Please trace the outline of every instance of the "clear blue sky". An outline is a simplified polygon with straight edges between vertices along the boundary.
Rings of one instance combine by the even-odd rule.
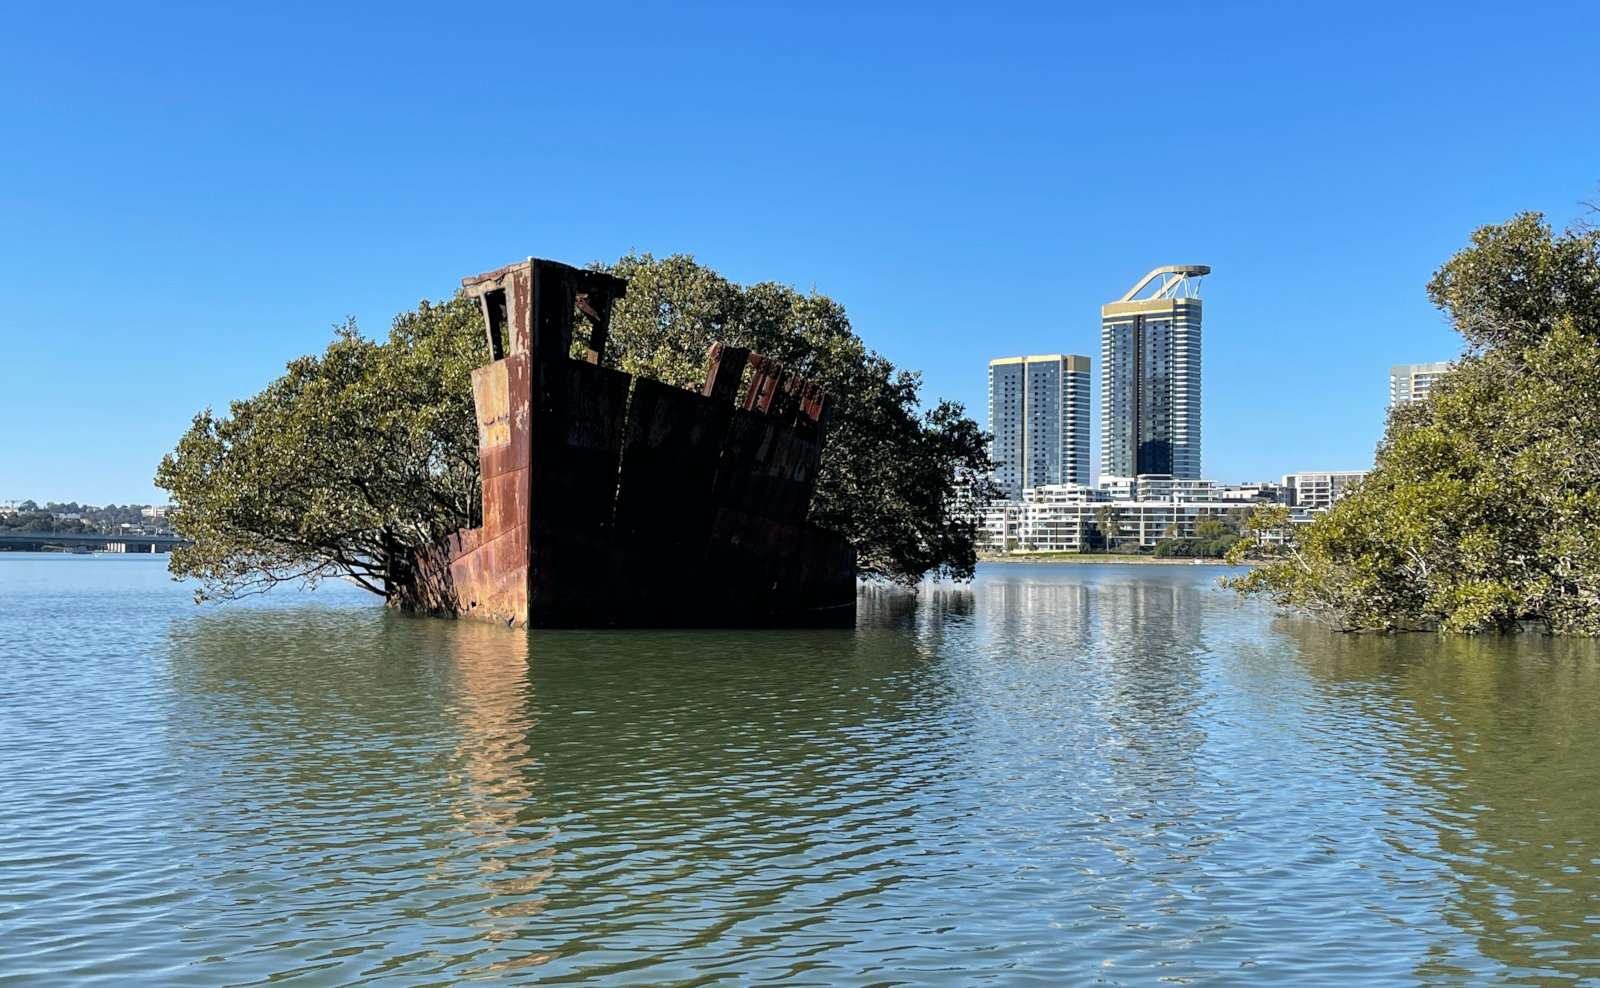
[[[1098,352],[1098,308],[1156,263],[1206,263],[1204,471],[1226,481],[1368,464],[1382,424],[1389,364],[1452,357],[1457,341],[1422,293],[1427,277],[1478,225],[1536,208],[1564,226],[1600,195],[1600,87],[1595,84],[1596,11],[1591,3],[868,5],[568,4],[447,6],[294,6],[11,4],[0,18],[0,383],[0,500],[156,501],[152,470],[197,409],[253,393],[349,314],[380,335],[395,312],[452,291],[461,277],[531,254],[581,263],[638,251],[691,253],[739,281],[780,280],[839,298],[870,345],[925,374],[926,395],[960,398],[982,422],[987,359],[1022,352]]]

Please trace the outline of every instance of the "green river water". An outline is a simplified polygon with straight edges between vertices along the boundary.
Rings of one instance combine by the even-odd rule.
[[[1600,650],[1534,636],[1492,640],[1343,636],[1233,600],[1206,566],[992,566],[970,586],[926,586],[918,596],[864,590],[854,632],[527,632],[394,615],[348,586],[274,593],[244,605],[196,607],[157,557],[0,555],[0,984],[320,985],[489,983],[927,985],[1600,983]]]

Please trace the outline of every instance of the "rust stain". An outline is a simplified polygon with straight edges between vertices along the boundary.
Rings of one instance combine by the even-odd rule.
[[[510,441],[510,427],[507,364],[503,361],[497,361],[473,371],[472,378],[475,402],[480,432],[480,447],[484,449],[506,446]]]

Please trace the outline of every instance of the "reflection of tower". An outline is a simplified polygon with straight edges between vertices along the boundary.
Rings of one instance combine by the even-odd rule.
[[[1211,271],[1206,265],[1170,265],[1152,270],[1121,298],[1102,307],[1102,476],[1168,475],[1183,479],[1201,478],[1201,301],[1198,297],[1199,278]]]
[[[1091,606],[1097,649],[1105,658],[1108,722],[1120,738],[1119,747],[1139,756],[1121,764],[1118,774],[1128,785],[1138,787],[1158,781],[1164,786],[1193,775],[1193,756],[1205,741],[1205,731],[1197,714],[1205,697],[1204,587],[1182,573],[1095,586]]]
[[[1026,650],[1030,642],[1050,642],[1053,648],[1065,651],[1078,651],[1087,649],[1090,588],[1082,583],[1033,580],[1008,574],[984,579],[980,587],[980,597],[986,616],[977,629],[982,644],[1008,651]]]

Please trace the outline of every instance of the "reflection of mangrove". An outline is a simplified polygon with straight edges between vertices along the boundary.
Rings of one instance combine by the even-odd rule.
[[[974,593],[968,585],[927,583],[912,591],[895,585],[870,585],[858,591],[857,604],[858,626],[866,628],[885,628],[892,627],[910,630],[941,628],[949,618],[970,618],[974,608]]]
[[[179,705],[168,730],[195,777],[184,805],[196,846],[244,871],[265,867],[273,901],[297,922],[341,922],[329,917],[356,906],[397,910],[474,930],[483,969],[528,963],[602,964],[605,943],[678,928],[687,945],[714,934],[731,916],[784,903],[800,908],[864,868],[886,883],[899,869],[869,866],[915,853],[913,810],[927,794],[950,784],[947,704],[952,690],[934,653],[944,620],[961,620],[962,594],[956,592],[905,630],[866,623],[859,631],[523,633],[481,624],[410,619],[396,614],[232,612],[174,624],[168,653]]]
[[[1382,837],[1395,848],[1439,862],[1435,880],[1448,889],[1438,906],[1442,918],[1474,941],[1484,957],[1551,980],[1581,979],[1593,975],[1596,904],[1600,899],[1600,765],[1593,756],[1600,746],[1600,645],[1526,635],[1509,638],[1440,638],[1430,635],[1339,635],[1305,623],[1281,622],[1307,667],[1344,711],[1385,732],[1382,758],[1393,775],[1388,785],[1424,819],[1426,829],[1397,822]],[[1418,969],[1424,979],[1461,975],[1442,958]]]
[[[170,634],[170,666],[180,706],[168,727],[180,762],[208,776],[191,780],[184,806],[197,856],[231,863],[233,870],[211,876],[220,888],[230,888],[247,874],[260,902],[240,898],[235,904],[257,910],[268,903],[292,923],[336,928],[344,911],[393,908],[395,886],[426,899],[445,891],[487,907],[460,919],[488,948],[518,930],[521,920],[500,918],[487,905],[514,893],[527,899],[548,871],[549,828],[523,815],[538,787],[527,739],[531,729],[525,633],[464,623],[455,625],[373,613],[305,610],[227,612],[175,623]],[[429,912],[427,903],[399,906]]]

